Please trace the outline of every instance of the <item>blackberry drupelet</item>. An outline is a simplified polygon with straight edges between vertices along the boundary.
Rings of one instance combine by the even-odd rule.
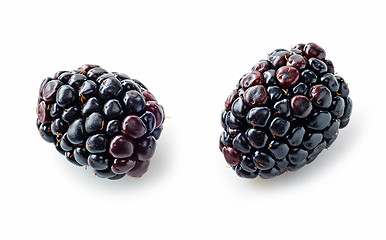
[[[78,166],[90,166],[98,177],[115,180],[121,178],[126,174],[133,177],[141,177],[147,170],[151,159],[155,152],[157,140],[162,132],[165,116],[163,108],[156,99],[140,81],[131,78],[125,74],[114,72],[110,73],[98,66],[86,64],[74,71],[59,71],[51,78],[44,79],[40,86],[37,110],[37,127],[42,138],[48,142],[53,143],[58,151],[65,156],[68,161]]]
[[[313,161],[325,148],[330,147],[337,137],[340,129],[346,127],[349,122],[352,109],[352,101],[348,96],[349,92],[348,85],[343,78],[335,74],[333,63],[326,59],[325,49],[314,43],[298,44],[289,51],[282,49],[278,49],[270,53],[267,60],[262,60],[253,66],[252,70],[240,79],[236,89],[232,90],[225,102],[225,108],[222,113],[221,119],[223,131],[220,137],[220,150],[229,164],[239,177],[254,178],[258,176],[262,178],[271,178],[279,175],[287,171],[294,171]]]

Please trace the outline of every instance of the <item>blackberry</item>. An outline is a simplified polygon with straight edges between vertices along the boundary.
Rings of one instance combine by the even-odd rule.
[[[37,110],[37,127],[42,138],[46,141],[54,144],[58,152],[64,155],[67,160],[77,166],[90,166],[94,171],[96,176],[113,180],[122,178],[126,174],[133,177],[140,177],[147,171],[150,161],[156,149],[156,140],[160,137],[163,127],[165,116],[163,107],[158,103],[156,99],[140,81],[131,78],[125,74],[113,72],[109,73],[104,69],[96,65],[87,64],[73,71],[59,71],[51,78],[44,79],[40,86]]]
[[[236,89],[232,90],[225,102],[225,108],[222,113],[221,121],[223,129],[220,139],[220,150],[229,164],[239,177],[254,178],[258,176],[262,178],[271,178],[279,175],[287,171],[294,171],[313,161],[325,148],[330,147],[337,137],[340,129],[346,127],[349,122],[352,109],[352,101],[348,96],[349,92],[348,85],[343,78],[335,74],[333,63],[326,59],[325,49],[314,43],[298,44],[289,51],[282,49],[278,49],[270,53],[267,60],[262,60],[253,66],[252,70],[240,79]]]

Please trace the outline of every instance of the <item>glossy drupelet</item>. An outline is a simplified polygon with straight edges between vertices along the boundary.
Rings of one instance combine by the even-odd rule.
[[[121,178],[126,174],[133,177],[140,177],[147,171],[150,161],[156,150],[156,141],[162,132],[165,116],[163,108],[157,101],[153,94],[139,81],[131,78],[125,74],[113,72],[109,73],[104,69],[96,65],[84,65],[75,71],[59,71],[51,78],[44,79],[40,86],[37,110],[37,127],[42,138],[50,143],[54,143],[55,147],[70,162],[78,166],[90,166],[98,177],[115,180]]]
[[[245,74],[239,81],[237,88],[231,91],[226,100],[221,119],[223,131],[220,137],[220,150],[229,164],[239,177],[254,178],[258,176],[265,178],[271,178],[279,175],[287,171],[295,171],[313,161],[325,148],[330,147],[337,137],[340,129],[346,127],[349,122],[352,109],[352,100],[348,97],[349,93],[348,85],[343,78],[335,74],[332,62],[326,59],[325,49],[314,43],[298,44],[289,51],[282,49],[278,49],[269,54],[268,59],[259,61],[249,73]]]

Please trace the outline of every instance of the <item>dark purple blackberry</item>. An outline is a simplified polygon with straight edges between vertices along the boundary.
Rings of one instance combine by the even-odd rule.
[[[77,166],[89,166],[93,168],[96,176],[115,180],[121,178],[126,174],[133,177],[140,177],[147,171],[150,161],[156,149],[156,140],[160,137],[163,127],[165,116],[163,108],[156,99],[140,81],[131,78],[125,74],[113,72],[109,73],[104,69],[96,65],[84,65],[75,71],[59,71],[51,78],[44,79],[39,90],[39,97],[37,109],[37,127],[43,139],[54,144],[58,152],[64,155],[67,160]]]
[[[249,178],[261,177],[265,179],[277,176],[287,171],[294,171],[313,161],[325,148],[330,147],[337,137],[340,129],[344,128],[349,122],[352,109],[352,101],[348,96],[349,92],[348,85],[342,77],[335,75],[334,65],[331,61],[326,59],[326,53],[323,48],[313,42],[306,44],[298,44],[289,51],[282,49],[278,49],[269,54],[268,60],[262,60],[253,67],[251,72],[246,74],[240,79],[236,89],[231,92],[226,100],[221,119],[223,131],[220,137],[220,148],[227,162],[240,177]]]

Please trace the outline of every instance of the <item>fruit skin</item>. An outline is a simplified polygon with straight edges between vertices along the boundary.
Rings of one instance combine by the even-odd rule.
[[[246,104],[252,107],[262,106],[263,105],[267,103],[268,99],[268,95],[266,90],[264,86],[262,85],[258,85],[250,87],[246,90],[243,96],[243,99]]]
[[[126,159],[115,159],[113,164],[111,168],[112,172],[116,173],[117,174],[122,174],[126,173],[132,169],[136,165],[136,161],[128,158]]]
[[[124,158],[128,158],[132,156],[134,152],[134,141],[130,138],[126,136],[122,135],[117,135],[111,140],[109,148],[110,154],[114,157],[119,159]]]
[[[298,83],[299,77],[300,76],[299,72],[295,67],[287,66],[282,66],[284,67],[280,67],[276,72],[276,75],[278,82],[279,85],[284,88],[289,88],[294,86]]]
[[[53,77],[45,78],[40,85],[37,107],[36,106],[37,118],[36,125],[41,136],[44,140],[55,145],[56,149],[71,163],[77,166],[88,166],[92,168],[96,176],[116,181],[126,175],[134,177],[141,177],[148,169],[151,159],[155,153],[156,147],[156,141],[160,138],[165,118],[164,108],[158,102],[154,95],[149,91],[145,85],[138,80],[132,79],[126,74],[114,72],[109,72],[97,65],[86,64],[75,70],[71,71],[57,71]]]
[[[133,138],[137,138],[141,137],[146,134],[147,130],[147,128],[144,122],[137,116],[133,115],[129,115],[123,120],[121,130],[122,128],[122,132],[126,135]]]
[[[287,171],[295,171],[312,162],[325,148],[330,147],[337,138],[340,130],[349,124],[353,104],[349,94],[348,84],[343,78],[335,74],[334,66],[331,60],[326,59],[326,51],[320,46],[314,43],[298,44],[289,51],[284,49],[276,49],[269,55],[267,60],[262,60],[252,67],[252,71],[243,75],[239,81],[236,89],[232,90],[225,102],[225,107],[221,114],[221,124],[223,130],[220,136],[219,147],[226,161],[240,177],[251,179],[259,176],[264,179],[276,177]]]

